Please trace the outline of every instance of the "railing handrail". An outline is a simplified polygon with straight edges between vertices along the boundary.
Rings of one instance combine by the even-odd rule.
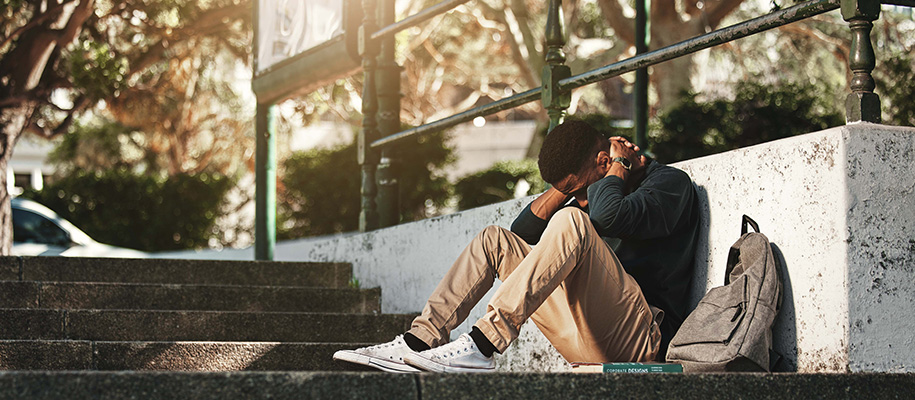
[[[651,52],[640,54],[627,59],[588,71],[559,81],[560,90],[570,90],[675,58],[690,54],[712,47],[830,11],[840,7],[839,0],[810,0],[802,3],[682,41]],[[536,88],[465,111],[460,113],[387,136],[371,143],[371,148],[377,149],[414,136],[439,131],[470,121],[477,117],[489,115],[537,100],[543,88]],[[902,2],[915,0],[884,0]]]
[[[370,143],[372,148],[379,148],[410,137],[449,128],[462,123],[470,121],[479,116],[488,115],[532,102],[540,99],[542,88],[536,88],[505,98],[429,123],[405,130]]]
[[[381,28],[371,34],[371,39],[375,40],[383,38],[384,36],[391,35],[419,24],[440,14],[442,14],[457,6],[471,0],[446,0],[435,5],[422,10],[412,15],[394,23]]]
[[[736,24],[723,28],[652,51],[631,57],[627,59],[568,78],[560,80],[559,85],[561,90],[569,90],[616,76],[696,52],[771,29],[840,8],[839,0],[810,0],[805,2]]]

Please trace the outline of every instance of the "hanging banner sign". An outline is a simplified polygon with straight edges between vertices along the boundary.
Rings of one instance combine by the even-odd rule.
[[[344,0],[258,0],[257,31],[258,37],[256,61],[257,74],[284,60],[323,43],[343,33],[344,7]]]

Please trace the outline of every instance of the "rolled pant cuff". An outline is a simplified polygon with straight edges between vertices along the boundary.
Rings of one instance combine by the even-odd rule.
[[[506,351],[510,344],[510,340],[507,340],[501,336],[495,328],[488,324],[479,322],[473,325],[478,328],[483,334],[493,345],[498,353],[502,354]]]
[[[421,340],[432,348],[436,347],[443,343],[436,343],[436,336],[424,328],[415,326],[408,330],[407,332],[415,336]]]

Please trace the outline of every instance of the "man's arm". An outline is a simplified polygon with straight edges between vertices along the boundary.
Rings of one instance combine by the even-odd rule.
[[[662,166],[663,170],[654,173],[646,179],[638,189],[627,195],[625,193],[626,182],[618,176],[609,176],[595,183],[589,188],[590,216],[600,234],[609,237],[629,237],[642,239],[655,238],[670,235],[678,225],[684,214],[695,199],[695,193],[690,179],[686,173],[675,168]]]
[[[604,178],[589,186],[590,216],[601,236],[646,238],[659,237],[671,234],[678,224],[682,215],[694,199],[694,190],[690,178],[683,172],[674,168],[663,166],[649,177],[645,177],[640,187],[631,193],[627,193],[627,188],[633,185],[629,181],[646,172],[645,159],[638,155],[637,148],[623,138],[611,138],[611,157],[625,157],[632,163],[632,170],[627,170],[619,162],[614,162]]]
[[[565,195],[558,190],[552,187],[551,187],[533,201],[530,206],[531,211],[534,215],[543,220],[549,220],[552,215],[568,202],[571,196]]]
[[[533,245],[539,242],[541,236],[547,225],[547,221],[551,218],[553,214],[565,205],[568,201],[570,197],[551,187],[528,205],[514,221],[511,227],[511,231],[515,233],[529,244]]]

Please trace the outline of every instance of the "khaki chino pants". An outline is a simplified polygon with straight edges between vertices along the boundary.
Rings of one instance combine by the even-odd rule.
[[[485,316],[474,324],[502,353],[518,335],[520,327],[529,317],[568,362],[600,362],[653,361],[658,353],[660,341],[660,311],[649,307],[637,283],[623,268],[613,251],[599,236],[586,213],[576,208],[568,207],[560,210],[552,217],[537,246],[533,248],[509,230],[495,226],[486,227],[464,250],[430,297],[421,314],[413,322],[410,332],[431,346],[436,347],[448,342],[451,330],[458,326],[491,287],[496,277],[504,281],[490,301]]]

